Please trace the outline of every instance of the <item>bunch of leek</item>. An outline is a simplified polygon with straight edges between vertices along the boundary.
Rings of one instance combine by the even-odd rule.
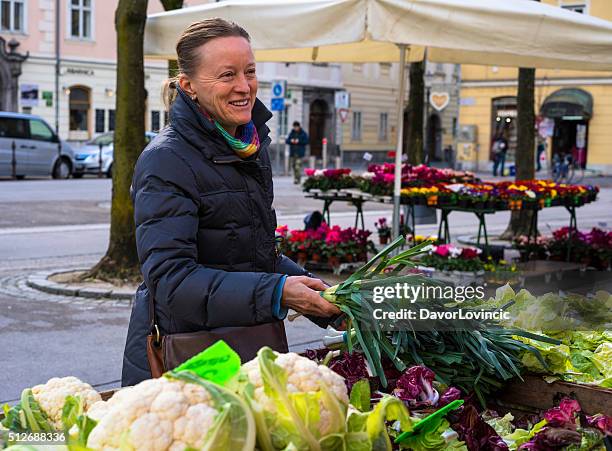
[[[379,378],[383,387],[388,386],[382,363],[383,356],[388,358],[400,372],[409,365],[422,364],[433,370],[441,382],[459,387],[468,392],[474,390],[483,403],[485,394],[501,386],[499,381],[521,376],[521,354],[526,351],[531,352],[544,363],[537,349],[514,338],[518,336],[555,343],[559,343],[546,337],[541,337],[519,329],[505,329],[490,321],[464,320],[462,330],[454,330],[450,321],[436,320],[425,330],[384,330],[379,322],[373,320],[372,298],[375,287],[394,286],[398,283],[412,285],[431,285],[437,282],[420,274],[402,274],[403,270],[416,265],[414,258],[426,251],[431,243],[426,241],[410,249],[391,255],[405,244],[405,238],[400,236],[354,273],[345,281],[322,292],[322,297],[337,306],[347,317],[347,335],[346,346],[351,353],[357,347],[363,352],[373,373]],[[386,299],[385,308],[398,311],[406,306],[406,299]],[[442,310],[449,308],[443,300],[427,300],[427,307]],[[419,308],[418,300],[411,308]]]

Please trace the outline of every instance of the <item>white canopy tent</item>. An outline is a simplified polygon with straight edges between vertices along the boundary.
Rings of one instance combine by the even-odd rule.
[[[398,100],[396,162],[394,193],[394,236],[399,228],[399,205],[401,182],[401,157],[403,145],[403,104],[405,97],[405,62],[423,60],[426,48],[428,60],[440,62],[483,64],[504,66],[612,71],[612,22],[607,21],[529,0],[228,0],[148,16],[144,48],[146,56],[174,60],[176,43],[181,32],[193,22],[207,18],[220,17],[238,23],[250,33],[257,61],[296,62],[400,62],[400,82]]]

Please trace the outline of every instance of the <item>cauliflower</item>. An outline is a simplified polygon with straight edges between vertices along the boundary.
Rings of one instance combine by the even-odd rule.
[[[46,432],[59,431],[69,428],[71,424],[64,424],[63,411],[66,404],[73,405],[77,403],[81,413],[85,413],[89,407],[101,399],[99,394],[88,384],[73,376],[61,378],[52,378],[47,383],[24,389],[18,404],[10,408],[5,406],[5,417],[1,423],[3,427],[16,432]]]
[[[42,410],[47,416],[50,424],[56,430],[63,430],[62,417],[62,411],[66,398],[71,395],[80,397],[83,401],[85,411],[95,403],[101,400],[99,393],[93,387],[73,376],[59,378],[51,378],[47,383],[34,386],[31,390],[34,398]]]
[[[98,422],[91,432],[87,440],[87,447],[96,450],[111,450],[122,449],[156,451],[168,450],[173,451],[182,451],[188,448],[200,449],[206,445],[214,445],[215,449],[237,449],[252,450],[255,442],[255,429],[253,417],[245,403],[233,394],[224,389],[188,373],[176,373],[166,377],[144,381],[137,385],[121,390],[106,402],[95,403],[87,415]]]
[[[266,347],[261,349],[255,359],[244,364],[241,370],[244,384],[241,389],[251,404],[258,426],[258,443],[260,448],[266,450],[283,449],[291,445],[298,449],[319,449],[319,440],[331,434],[339,434],[344,432],[347,406],[349,402],[345,383],[343,378],[326,367],[295,353],[279,354]]]

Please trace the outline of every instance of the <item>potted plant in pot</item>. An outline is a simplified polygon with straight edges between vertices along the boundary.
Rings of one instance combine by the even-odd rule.
[[[381,217],[375,222],[375,226],[379,237],[379,241],[381,245],[386,245],[391,237],[391,229],[385,217]]]

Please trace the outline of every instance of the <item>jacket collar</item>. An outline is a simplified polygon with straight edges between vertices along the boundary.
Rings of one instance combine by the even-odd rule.
[[[197,104],[185,93],[177,87],[177,96],[170,109],[170,123],[173,128],[193,145],[202,151],[208,159],[215,159],[220,156],[224,160],[233,160],[232,156],[236,156],[221,134],[216,128],[204,115]],[[252,119],[262,143],[267,137],[269,130],[265,124],[274,116],[260,100],[256,99],[252,111]]]

